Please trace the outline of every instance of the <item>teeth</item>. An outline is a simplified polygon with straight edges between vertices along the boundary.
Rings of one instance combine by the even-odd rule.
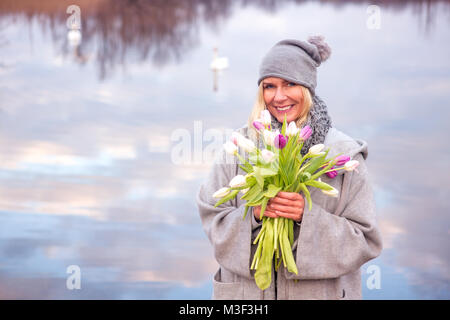
[[[292,106],[292,105],[289,106],[281,108],[277,107],[278,110],[283,111],[290,109]]]

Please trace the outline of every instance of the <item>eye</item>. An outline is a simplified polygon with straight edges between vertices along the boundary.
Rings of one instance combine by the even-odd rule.
[[[298,84],[291,82],[290,83],[289,81],[288,86],[295,86]]]
[[[275,87],[271,84],[264,84],[263,87],[265,89],[270,89]]]

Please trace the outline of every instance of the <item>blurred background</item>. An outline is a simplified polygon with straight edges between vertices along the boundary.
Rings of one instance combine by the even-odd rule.
[[[217,267],[211,247],[202,229],[194,198],[211,165],[215,146],[231,131],[245,124],[255,98],[258,67],[263,56],[277,41],[287,38],[306,39],[308,35],[323,34],[333,51],[331,58],[319,68],[317,93],[327,104],[335,127],[354,137],[366,140],[369,145],[369,166],[385,248],[382,255],[362,267],[363,298],[368,299],[450,299],[450,184],[449,175],[450,151],[448,139],[450,88],[450,1],[372,1],[177,0],[165,1],[124,0],[120,1],[98,0],[1,0],[0,5],[0,299],[209,299],[212,291],[211,278]],[[69,265],[79,266],[81,273],[81,289],[69,290],[66,285]],[[378,288],[368,285],[373,269],[379,270],[380,280]]]

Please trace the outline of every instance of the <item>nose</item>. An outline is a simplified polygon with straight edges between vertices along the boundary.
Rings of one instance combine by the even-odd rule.
[[[284,91],[283,87],[278,87],[276,90],[274,98],[274,101],[277,102],[285,100],[287,98],[284,92]]]

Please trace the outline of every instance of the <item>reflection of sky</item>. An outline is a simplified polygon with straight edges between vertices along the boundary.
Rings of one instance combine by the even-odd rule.
[[[335,125],[346,132],[369,141],[369,164],[385,245],[383,255],[365,265],[377,264],[381,269],[381,290],[368,290],[364,285],[367,275],[363,273],[363,295],[369,299],[450,298],[450,275],[448,199],[449,189],[446,172],[450,157],[446,135],[450,86],[449,31],[446,16],[437,14],[430,33],[424,35],[410,9],[393,12],[381,8],[381,30],[366,29],[366,6],[350,5],[339,8],[311,3],[298,5],[286,3],[273,14],[255,6],[233,7],[229,16],[215,29],[204,23],[198,25],[198,45],[185,53],[180,62],[157,67],[150,62],[128,63],[126,69],[100,81],[94,60],[80,65],[58,51],[51,38],[34,19],[31,24],[19,19],[2,30],[0,39],[8,39],[0,53],[0,298],[210,298],[210,280],[216,266],[211,249],[201,228],[194,200],[195,193],[208,171],[209,163],[175,165],[171,162],[172,134],[176,129],[186,129],[193,135],[195,121],[202,121],[202,130],[236,128],[245,122],[254,99],[258,65],[268,48],[282,38],[304,38],[314,31],[325,35],[333,50],[332,58],[319,68],[318,93],[327,103]],[[219,92],[212,92],[212,76],[209,66],[214,45],[219,45],[219,54],[228,57],[231,66],[219,76]],[[65,290],[66,266],[78,264],[82,271],[82,291]]]

